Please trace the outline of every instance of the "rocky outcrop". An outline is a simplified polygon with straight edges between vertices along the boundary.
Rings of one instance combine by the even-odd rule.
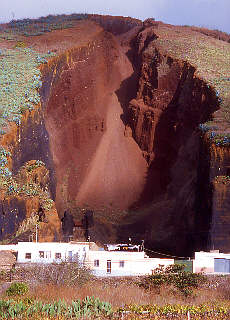
[[[132,209],[144,211],[144,215],[139,215],[139,220],[133,229],[145,238],[149,246],[163,250],[168,248],[169,252],[187,252],[192,251],[195,245],[196,249],[205,249],[208,243],[209,225],[212,213],[210,201],[211,189],[209,178],[210,173],[209,168],[210,164],[207,160],[209,156],[209,150],[205,145],[198,126],[209,119],[211,114],[218,108],[218,102],[214,91],[195,75],[195,68],[182,60],[177,60],[158,50],[154,43],[154,31],[147,29],[135,39],[139,47],[139,84],[136,98],[131,101],[128,110],[128,124],[132,130],[134,138],[140,147],[148,164],[148,173],[144,190],[138,201]],[[142,224],[143,228],[137,231],[137,226]],[[129,232],[132,227],[129,223],[128,228]],[[204,199],[207,205],[202,204]],[[202,169],[202,179],[200,174]]]
[[[83,234],[74,230],[75,221],[82,221],[83,209],[94,210],[94,224],[89,232],[91,239],[102,242],[127,240],[128,235],[137,241],[144,239],[149,248],[178,255],[190,255],[195,250],[217,247],[225,251],[228,246],[227,229],[224,224],[228,219],[228,180],[223,177],[230,176],[228,149],[225,145],[218,148],[209,141],[207,133],[200,130],[200,125],[212,119],[221,102],[214,84],[221,82],[213,79],[205,60],[199,61],[190,46],[194,45],[194,36],[202,51],[207,37],[195,32],[189,39],[186,28],[172,27],[149,18],[144,23],[133,19],[92,15],[89,20],[75,26],[72,30],[44,36],[43,41],[37,38],[36,46],[42,49],[51,46],[57,53],[56,57],[50,57],[48,63],[41,64],[42,84],[40,89],[41,105],[34,111],[25,113],[21,127],[14,126],[1,142],[5,149],[11,152],[11,156],[4,156],[4,162],[8,161],[13,173],[16,186],[31,185],[28,197],[12,194],[10,189],[5,190],[2,199],[2,239],[15,232],[23,220],[31,218],[31,213],[45,207],[42,201],[43,196],[51,201],[49,210],[45,210],[45,219],[40,222],[40,238],[52,241],[60,236],[60,219],[68,208],[72,215],[71,234]],[[214,52],[207,44],[205,55]],[[19,212],[9,219],[11,213],[17,207]],[[68,31],[71,36],[71,43],[67,41]],[[230,81],[225,77],[223,81]]]
[[[39,208],[42,207],[45,213],[45,221],[39,223],[39,241],[51,241],[61,239],[60,228],[60,221],[54,203],[51,199],[55,194],[55,180],[52,162],[49,149],[49,140],[42,115],[40,107],[31,112],[26,112],[23,117],[21,126],[12,125],[8,133],[3,136],[1,140],[1,149],[2,154],[6,153],[8,159],[9,167],[13,175],[1,182],[0,205],[1,210],[0,219],[1,231],[0,236],[0,240],[9,239],[14,243],[14,237],[18,238],[20,234],[25,233],[24,241],[28,241],[33,234],[35,240],[35,225],[38,221],[31,216],[38,215]]]
[[[79,207],[108,212],[107,223],[109,223],[111,209],[124,210],[137,200],[143,188],[146,167],[146,163],[137,145],[127,131],[121,119],[123,111],[119,99],[115,93],[121,82],[132,74],[132,66],[123,52],[117,40],[111,34],[99,29],[94,38],[89,40],[85,45],[79,48],[73,48],[54,59],[42,67],[43,79],[43,85],[41,89],[41,94],[43,98],[43,109],[45,113],[45,123],[50,139],[50,148],[55,169],[56,183],[56,193],[55,202],[60,215],[68,208],[74,211]],[[101,219],[100,213],[96,216]]]
[[[89,19],[95,22],[100,25],[103,29],[115,35],[119,35],[125,33],[138,26],[142,26],[142,21],[140,20],[129,17],[108,16],[104,16],[95,14],[91,15],[89,15]]]

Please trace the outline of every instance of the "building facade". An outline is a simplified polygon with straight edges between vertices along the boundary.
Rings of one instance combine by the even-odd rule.
[[[66,261],[67,262],[76,262],[80,265],[84,265],[85,260],[86,256],[86,252],[89,251],[90,244],[89,242],[69,243],[43,242],[45,243],[39,242],[38,243],[32,242],[18,242],[18,252],[17,263],[58,263]]]
[[[174,259],[149,258],[144,251],[138,251],[139,247],[132,248],[127,245],[129,250],[135,250],[133,251],[126,251],[121,245],[117,251],[117,247],[106,250],[99,248],[92,242],[71,242],[67,243],[51,242],[20,242],[16,245],[8,245],[0,246],[0,250],[9,250],[17,253],[17,264],[25,264],[42,263],[47,264],[51,263],[70,262],[77,263],[90,269],[95,276],[101,277],[132,276],[136,276],[152,274],[153,270],[161,265],[166,266],[174,264]]]
[[[206,274],[219,273],[230,273],[230,253],[220,253],[217,249],[216,251],[214,250],[215,251],[206,252],[200,251],[202,252],[195,252],[195,258],[193,262],[193,272],[197,273],[202,272]]]
[[[90,268],[95,276],[103,277],[126,276],[136,276],[152,274],[153,270],[161,265],[167,266],[173,264],[174,264],[174,259],[166,259],[150,258],[146,255],[144,251],[138,252],[114,251],[98,251],[88,250],[86,256],[85,265]]]

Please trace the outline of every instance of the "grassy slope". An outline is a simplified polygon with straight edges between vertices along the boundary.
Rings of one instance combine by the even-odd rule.
[[[194,31],[190,28],[186,27],[176,27],[165,25],[160,25],[158,29],[156,29],[156,33],[159,37],[155,42],[156,46],[161,50],[173,58],[185,61],[196,68],[195,76],[201,79],[215,90],[216,94],[219,99],[220,106],[220,110],[213,115],[214,117],[212,125],[218,122],[218,132],[224,135],[230,121],[230,44],[227,42],[215,39],[209,36],[204,35],[199,32]]]

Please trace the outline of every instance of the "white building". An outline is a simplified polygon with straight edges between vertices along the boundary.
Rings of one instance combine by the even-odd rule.
[[[230,273],[230,253],[221,253],[217,250],[212,250],[214,251],[206,252],[203,251],[199,252],[195,252],[195,258],[193,262],[193,272],[204,272],[205,274],[214,273]]]
[[[38,243],[32,242],[18,242],[18,252],[17,263],[48,263],[65,261],[72,262],[77,262],[81,265],[83,265],[86,257],[86,252],[89,251],[90,243],[88,242],[65,243],[49,242],[43,242],[45,243],[39,242]]]
[[[151,274],[153,270],[161,265],[167,266],[173,264],[174,264],[174,259],[170,259],[150,258],[146,255],[144,251],[138,252],[116,251],[98,251],[88,250],[86,256],[85,265],[89,267],[93,272],[94,275],[103,277],[106,276],[135,276]]]
[[[58,263],[63,261],[72,262],[76,262],[83,266],[90,268],[95,276],[100,276],[104,277],[111,276],[135,276],[151,274],[153,270],[161,265],[166,266],[174,264],[174,259],[149,258],[144,251],[122,251],[122,250],[117,251],[117,247],[115,247],[115,251],[111,251],[111,246],[109,251],[98,248],[94,242],[71,242],[67,243],[49,242],[20,242],[16,245],[4,245],[0,246],[0,250],[8,250],[17,252],[17,263],[21,264],[40,263],[51,263],[55,262]],[[135,250],[138,250],[139,248],[134,247]]]

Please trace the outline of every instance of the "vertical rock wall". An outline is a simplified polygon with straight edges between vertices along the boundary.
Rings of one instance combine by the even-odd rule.
[[[148,173],[144,190],[141,196],[133,209],[145,212],[138,222],[143,224],[138,232],[143,235],[150,246],[164,251],[167,247],[169,252],[190,254],[194,248],[204,250],[207,246],[211,215],[211,199],[212,193],[209,178],[210,173],[209,169],[210,165],[209,149],[205,145],[201,132],[198,128],[199,124],[208,120],[213,112],[218,108],[218,102],[214,91],[205,84],[202,80],[197,77],[195,68],[185,62],[173,59],[167,54],[160,52],[154,45],[154,40],[148,41],[149,38],[154,39],[154,34],[147,29],[137,39],[140,54],[137,58],[139,62],[139,86],[136,99],[131,101],[128,113],[129,123],[134,137],[141,149],[149,165]],[[137,224],[133,224],[133,229],[137,232]]]
[[[210,145],[211,162],[210,171],[210,182],[213,187],[213,196],[211,222],[209,238],[209,249],[218,249],[222,252],[229,252],[230,238],[230,217],[229,213],[230,209],[230,156],[229,147],[225,146],[216,146],[214,143]]]

